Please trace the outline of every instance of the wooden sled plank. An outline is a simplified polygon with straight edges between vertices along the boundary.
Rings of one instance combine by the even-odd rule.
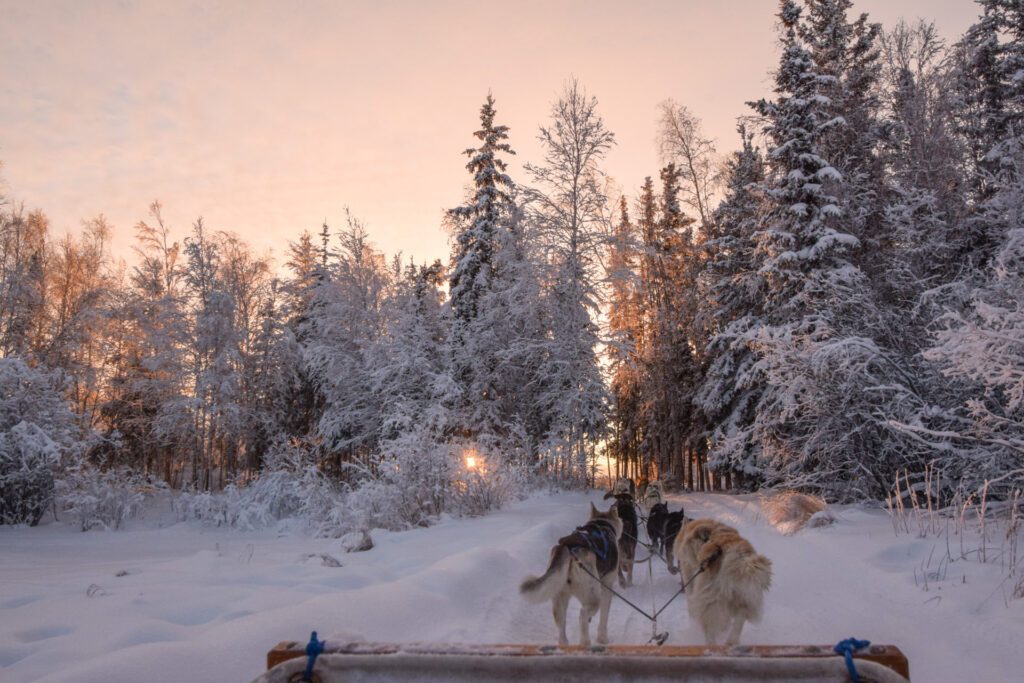
[[[614,645],[592,647],[509,644],[488,645],[416,643],[403,644],[387,643],[327,643],[323,655],[382,656],[390,655],[451,657],[464,662],[467,658],[480,657],[588,657],[635,658],[665,660],[677,659],[716,658],[780,660],[807,660],[833,658],[837,657],[830,645],[783,645],[698,646]],[[909,662],[900,649],[892,645],[872,645],[853,656],[856,661],[874,662],[909,680]],[[281,642],[266,654],[268,671],[282,662],[305,657],[305,644],[297,641]]]

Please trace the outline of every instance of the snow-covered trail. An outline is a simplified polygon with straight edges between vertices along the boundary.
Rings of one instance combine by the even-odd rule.
[[[526,605],[516,591],[523,576],[543,572],[552,542],[586,519],[589,500],[606,505],[596,493],[541,495],[480,519],[447,519],[430,529],[376,534],[374,550],[344,556],[335,541],[286,534],[229,532],[183,524],[110,533],[80,533],[57,525],[36,529],[0,528],[0,681],[113,681],[250,680],[262,670],[265,652],[280,640],[305,638],[313,628],[332,638],[401,641],[551,643],[556,637],[548,605]],[[711,516],[734,525],[774,562],[774,584],[767,601],[765,623],[745,629],[744,643],[832,643],[850,635],[899,645],[909,656],[913,678],[920,681],[1017,680],[1023,660],[1019,648],[1024,639],[1024,600],[1006,604],[998,589],[999,567],[962,562],[950,566],[943,581],[932,582],[927,593],[915,584],[914,569],[937,567],[938,540],[895,537],[886,514],[854,507],[837,509],[836,525],[784,537],[763,519],[755,496],[690,495],[674,498],[673,509],[683,502],[690,516]],[[612,607],[609,632],[613,643],[645,643],[651,633],[648,622],[617,600]],[[698,629],[689,624],[682,597],[659,620],[673,644],[702,643]],[[654,568],[654,589],[660,605],[679,584],[659,561]],[[637,585],[625,593],[645,607],[651,605],[645,566],[637,566]],[[318,558],[300,559],[310,553],[329,553],[343,562],[342,568],[322,566]],[[578,638],[571,612],[569,635]]]

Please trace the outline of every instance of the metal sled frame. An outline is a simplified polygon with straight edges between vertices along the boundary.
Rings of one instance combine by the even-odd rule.
[[[594,683],[602,680],[629,681],[796,681],[849,680],[844,658],[835,654],[831,646],[681,646],[617,645],[588,648],[577,646],[347,643],[329,644],[316,661],[314,680],[324,683],[335,681],[527,681],[531,683],[550,681],[576,681]],[[909,681],[909,664],[897,646],[873,645],[853,656],[862,681],[884,683]],[[300,680],[307,661],[303,642],[282,642],[267,654],[268,672],[257,680],[261,683],[289,683]]]

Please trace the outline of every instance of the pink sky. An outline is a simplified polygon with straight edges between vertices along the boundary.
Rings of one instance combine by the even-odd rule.
[[[201,214],[210,228],[235,231],[257,249],[281,252],[304,228],[315,232],[324,219],[340,228],[345,205],[366,223],[377,247],[426,259],[448,258],[448,237],[440,226],[443,210],[459,203],[468,177],[460,151],[473,144],[479,107],[489,88],[496,96],[499,122],[511,127],[511,142],[518,155],[511,172],[521,181],[520,162],[540,159],[535,134],[563,82],[572,74],[600,101],[600,112],[620,143],[609,155],[606,168],[629,195],[660,166],[654,143],[657,102],[670,97],[690,107],[724,152],[735,146],[735,117],[749,113],[743,102],[768,94],[776,60],[773,0],[682,0],[659,2],[544,1],[491,3],[477,1],[277,2],[0,1],[0,157],[3,194],[48,212],[58,232],[77,229],[81,219],[104,213],[113,224],[118,252],[127,255],[135,224],[157,198],[179,238]],[[955,40],[978,13],[970,0],[859,0],[854,7],[889,26],[899,18],[933,18],[946,39]]]

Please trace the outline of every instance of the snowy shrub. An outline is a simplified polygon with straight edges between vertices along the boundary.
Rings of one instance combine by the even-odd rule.
[[[205,524],[220,526],[226,523],[227,517],[226,508],[227,502],[225,494],[216,494],[209,492],[191,492],[185,491],[176,496],[171,505],[180,521],[199,521]]]
[[[527,469],[511,464],[502,464],[497,467],[484,470],[480,468],[465,472],[455,480],[453,487],[453,498],[451,511],[455,514],[470,516],[482,515],[493,510],[498,509],[510,501],[523,498],[529,489],[530,478]]]
[[[56,374],[30,367],[18,357],[0,358],[0,524],[25,523],[36,525],[54,498],[54,472],[62,455],[74,442],[77,429],[74,416],[68,408],[61,393],[62,385]]]
[[[1024,483],[1024,469],[1020,466],[1024,452],[1024,305],[1024,229],[1016,228],[1009,231],[1003,244],[995,256],[989,281],[974,291],[969,311],[950,311],[939,322],[944,326],[936,331],[936,345],[924,353],[925,357],[940,364],[943,374],[957,381],[970,392],[963,406],[958,409],[953,427],[942,433],[918,428],[914,431],[944,451],[940,457],[954,475],[976,488],[988,479],[994,482],[988,494],[1005,497]],[[1024,214],[1024,202],[1020,203],[1017,216]]]
[[[183,492],[174,501],[173,506],[180,520],[195,520],[206,524],[251,530],[267,527],[281,520],[294,518],[303,519],[317,532],[338,502],[338,490],[320,471],[310,450],[302,443],[281,442],[273,446],[265,458],[266,467],[257,479],[247,485],[229,484],[222,493],[200,492]]]
[[[82,531],[99,528],[104,529],[118,529],[124,521],[140,512],[144,499],[143,489],[148,486],[141,477],[124,469],[101,471],[89,466],[81,466],[67,470],[57,484],[57,500],[64,513],[74,519]]]
[[[53,499],[54,493],[54,469],[60,457],[60,448],[44,431],[34,424],[21,422],[12,428],[0,433],[0,524],[27,523],[31,525],[37,524]]]

